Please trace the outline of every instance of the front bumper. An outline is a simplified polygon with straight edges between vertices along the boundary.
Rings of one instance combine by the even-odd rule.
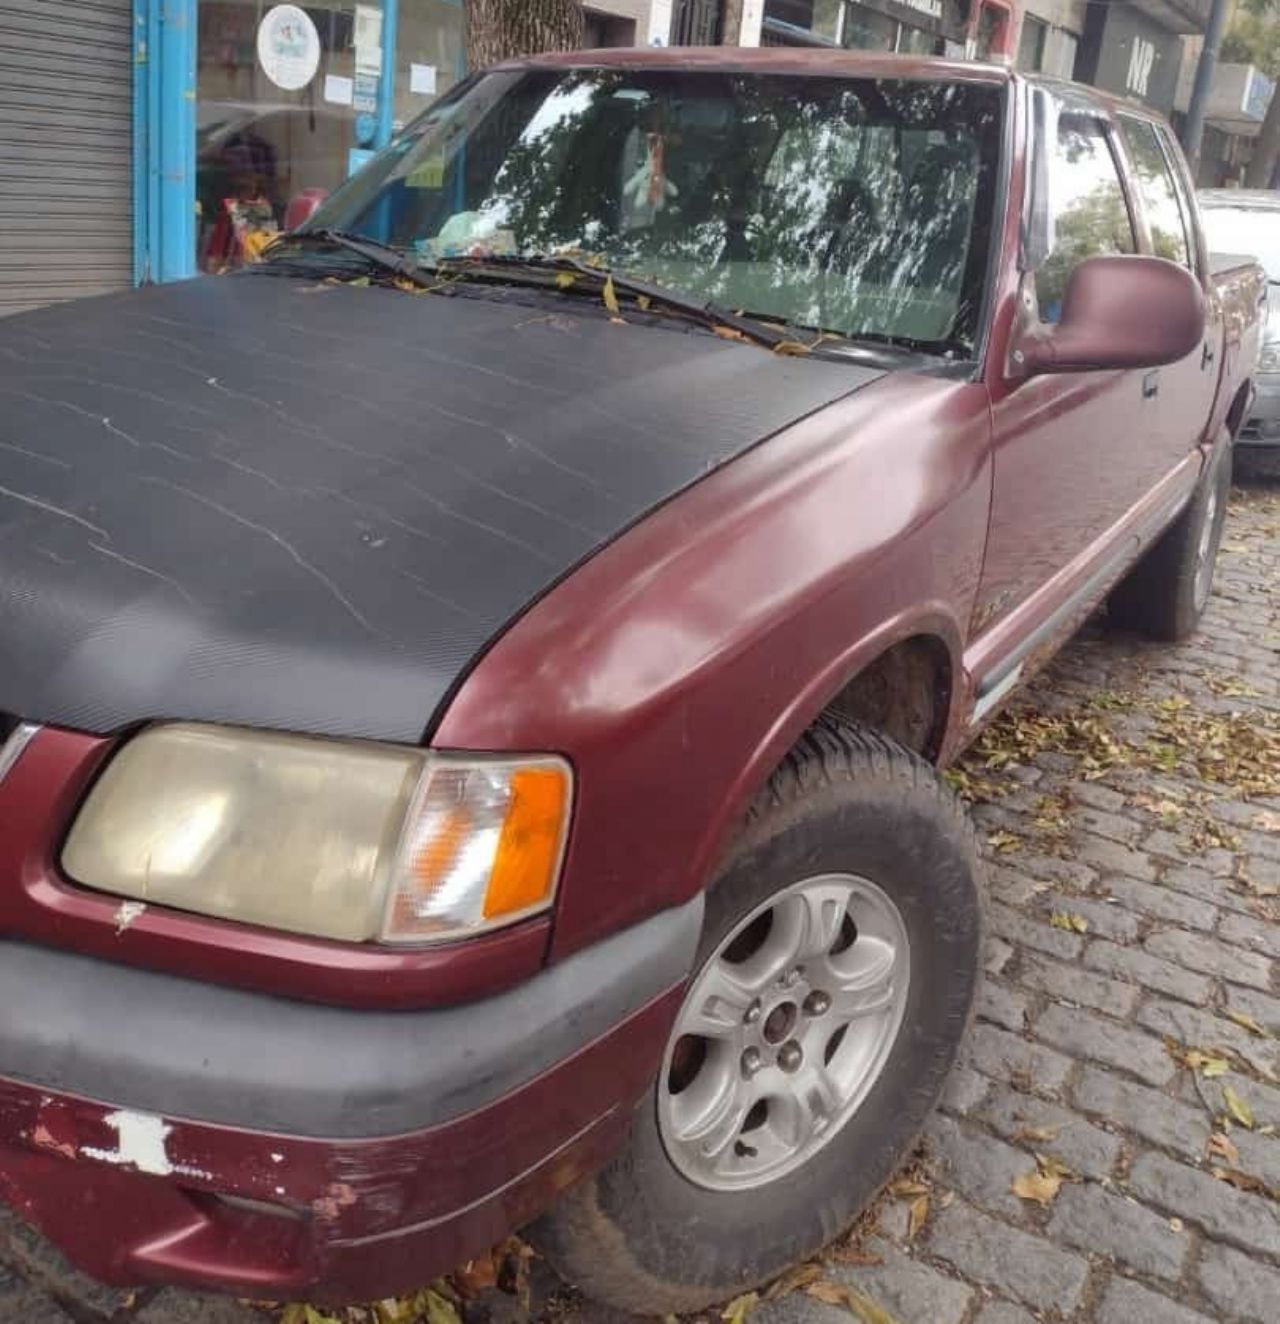
[[[560,1190],[604,1161],[623,1139],[632,1107],[654,1075],[698,939],[702,906],[700,897],[571,957],[507,993],[471,1005],[419,1012],[369,1012],[295,1003],[10,942],[0,948],[0,1195],[84,1270],[103,1281],[127,1286],[169,1283],[280,1299],[303,1294],[320,1301],[368,1300],[412,1288],[480,1252],[546,1207]]]
[[[1245,446],[1280,447],[1280,373],[1267,373],[1256,378],[1256,396],[1251,410],[1237,439],[1238,444]]]

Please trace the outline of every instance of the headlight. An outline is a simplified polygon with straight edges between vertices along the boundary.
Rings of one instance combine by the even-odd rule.
[[[1264,344],[1259,360],[1259,370],[1265,373],[1280,372],[1280,341]]]
[[[132,899],[264,926],[340,940],[421,943],[461,937],[515,921],[550,907],[560,871],[572,797],[571,772],[560,758],[494,759],[448,756],[400,747],[186,724],[151,727],[123,747],[95,784],[69,835],[61,860],[67,875],[86,886]]]

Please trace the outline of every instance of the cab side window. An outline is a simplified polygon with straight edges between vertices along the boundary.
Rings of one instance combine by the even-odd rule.
[[[1060,114],[1054,154],[1050,166],[1049,192],[1055,218],[1054,247],[1035,275],[1035,285],[1041,320],[1054,323],[1060,318],[1062,301],[1071,272],[1078,263],[1091,256],[1133,253],[1136,249],[1134,231],[1124,190],[1103,122],[1093,116],[1068,112]]]
[[[1149,222],[1153,254],[1179,263],[1190,269],[1193,265],[1186,218],[1169,161],[1155,125],[1123,115],[1120,122],[1125,144],[1131,157],[1144,211]]]

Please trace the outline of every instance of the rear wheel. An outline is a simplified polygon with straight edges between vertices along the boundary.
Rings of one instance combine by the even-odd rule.
[[[899,745],[827,718],[804,738],[758,800],[730,858],[709,891],[703,938],[688,991],[671,1033],[659,1077],[635,1115],[627,1147],[603,1172],[569,1193],[530,1233],[560,1271],[592,1296],[622,1309],[647,1314],[694,1310],[758,1284],[818,1249],[852,1222],[908,1153],[940,1092],[964,1031],[976,983],[981,925],[978,856],[967,818],[934,770]]]
[[[1231,481],[1232,449],[1229,443],[1218,446],[1189,505],[1113,591],[1109,603],[1109,617],[1117,625],[1142,631],[1158,639],[1176,642],[1186,639],[1196,630],[1209,598],[1226,515]]]

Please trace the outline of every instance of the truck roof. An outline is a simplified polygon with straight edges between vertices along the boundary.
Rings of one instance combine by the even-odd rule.
[[[799,73],[856,76],[914,78],[935,77],[971,82],[1008,83],[1014,79],[1012,71],[1001,66],[961,60],[831,48],[763,47],[700,47],[669,46],[646,48],[604,48],[552,53],[507,60],[495,68],[524,68],[531,67],[576,68],[587,67],[721,70],[726,72]]]

